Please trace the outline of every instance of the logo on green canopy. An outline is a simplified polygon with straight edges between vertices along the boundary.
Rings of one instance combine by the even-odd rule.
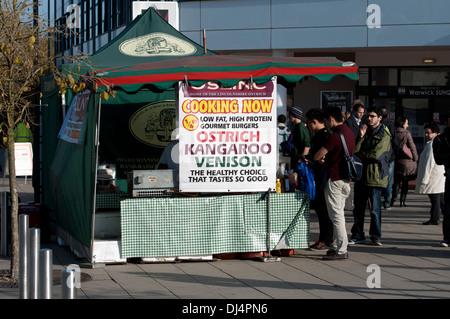
[[[119,47],[120,52],[126,55],[141,57],[156,56],[184,56],[193,54],[197,51],[196,47],[189,42],[168,34],[160,32],[156,32],[135,38],[127,40],[121,43]]]
[[[129,128],[134,137],[143,143],[157,147],[165,147],[171,140],[171,133],[176,127],[176,116],[175,101],[158,101],[145,105],[134,113],[129,120]]]

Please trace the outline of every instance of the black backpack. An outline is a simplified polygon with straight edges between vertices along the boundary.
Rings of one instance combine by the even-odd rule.
[[[355,155],[349,155],[349,154],[345,140],[343,135],[342,132],[338,130],[338,132],[340,135],[343,147],[345,152],[346,170],[346,175],[345,177],[350,181],[359,181],[362,177],[363,172],[363,168],[362,161]]]

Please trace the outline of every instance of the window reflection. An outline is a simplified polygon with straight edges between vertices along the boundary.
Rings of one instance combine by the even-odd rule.
[[[371,84],[374,86],[397,86],[397,68],[373,68],[372,71]]]
[[[409,68],[401,68],[401,85],[406,86],[446,86],[450,85],[450,67],[435,67],[429,68],[411,67]]]

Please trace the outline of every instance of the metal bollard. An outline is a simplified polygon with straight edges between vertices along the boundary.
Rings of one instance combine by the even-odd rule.
[[[40,240],[40,228],[29,228],[30,242],[30,294],[29,299],[39,299],[39,262]]]
[[[53,274],[53,253],[51,249],[40,249],[39,264],[39,299],[52,299]]]
[[[19,296],[20,299],[29,299],[29,248],[30,243],[29,236],[29,215],[23,214],[19,216],[19,287],[20,291]]]
[[[8,256],[8,200],[7,202],[8,196],[8,192],[4,191],[1,192],[0,201],[0,215],[1,213],[0,220],[0,232],[1,236],[0,241],[0,255],[3,256]]]
[[[61,276],[62,298],[65,299],[77,299],[77,289],[76,291],[77,285],[76,283],[77,279],[77,270],[75,269],[70,268],[62,270]]]

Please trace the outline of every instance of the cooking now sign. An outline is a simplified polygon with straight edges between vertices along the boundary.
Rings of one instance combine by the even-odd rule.
[[[243,81],[231,88],[221,88],[217,83],[209,82],[200,87],[186,86],[184,82],[180,82],[179,89],[179,125],[180,135],[179,144],[179,165],[180,191],[191,192],[243,192],[266,191],[270,188],[274,188],[276,180],[276,168],[278,149],[277,144],[276,109],[276,77],[267,83],[251,86],[248,81]]]

